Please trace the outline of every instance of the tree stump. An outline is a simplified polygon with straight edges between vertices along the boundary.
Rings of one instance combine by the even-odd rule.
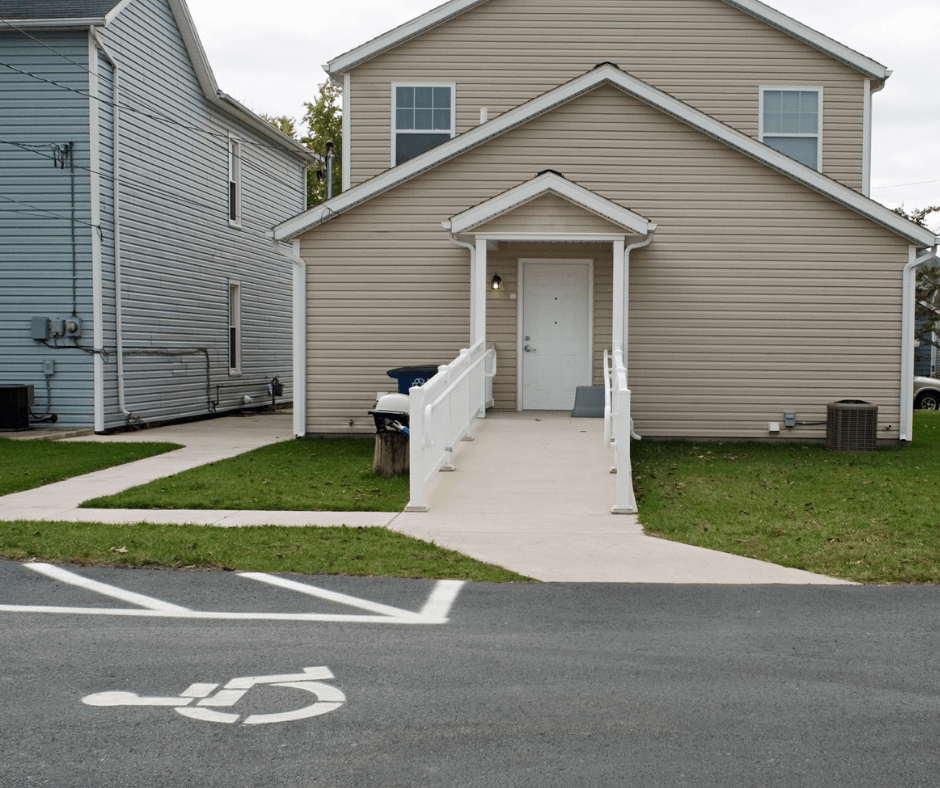
[[[408,437],[398,432],[378,432],[376,435],[373,471],[387,477],[403,474],[409,471],[410,464],[409,441]]]

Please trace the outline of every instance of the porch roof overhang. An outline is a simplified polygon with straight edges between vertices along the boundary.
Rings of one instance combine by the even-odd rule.
[[[470,233],[494,219],[546,194],[554,194],[624,230],[624,235],[648,235],[656,229],[656,224],[634,212],[567,179],[557,172],[547,170],[528,181],[520,184],[443,222],[442,226],[453,235]]]

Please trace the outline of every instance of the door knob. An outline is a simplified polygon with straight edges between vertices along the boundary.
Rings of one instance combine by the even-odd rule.
[[[524,347],[524,351],[527,352],[533,352],[537,349],[534,348],[530,345],[526,344]]]

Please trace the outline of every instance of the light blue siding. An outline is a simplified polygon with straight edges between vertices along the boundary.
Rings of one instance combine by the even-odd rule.
[[[304,162],[209,102],[203,93],[166,0],[134,0],[98,35],[117,64],[118,91],[107,56],[96,51],[98,80],[97,112],[99,233],[101,256],[105,428],[196,416],[241,407],[245,396],[268,403],[267,384],[277,375],[286,388],[280,402],[291,398],[291,306],[292,266],[266,235],[271,227],[304,209]],[[53,378],[53,408],[62,423],[92,425],[93,415],[92,355],[77,349],[54,351],[29,340],[29,318],[34,314],[71,312],[70,176],[32,153],[0,144],[0,194],[54,210],[58,216],[0,211],[0,257],[3,267],[0,363],[3,381],[33,383],[43,389],[42,357],[70,367]],[[22,137],[78,141],[77,212],[78,299],[85,330],[81,345],[93,346],[88,98],[0,73],[0,139],[9,139],[18,123]],[[11,34],[0,38],[6,61],[9,46],[22,51],[23,70],[35,70],[41,64],[87,91],[88,32],[43,35],[43,40],[81,65],[76,66],[51,51]],[[240,140],[242,156],[242,226],[231,227],[228,218],[228,154],[230,134]],[[241,374],[229,374],[229,281],[241,283]],[[115,281],[115,219],[120,226],[120,255],[125,414],[119,409]],[[114,105],[119,105],[119,198],[115,214]]]
[[[0,384],[34,384],[36,394],[35,411],[42,415],[48,403],[43,361],[55,360],[55,373],[51,378],[52,408],[62,423],[92,427],[92,357],[78,348],[73,340],[50,341],[46,347],[30,338],[30,321],[33,316],[65,318],[76,314],[90,327],[92,321],[90,279],[91,235],[89,204],[89,135],[87,99],[76,91],[88,91],[86,36],[43,31],[33,34],[41,43],[15,33],[0,33],[3,60],[19,71],[0,67],[0,176]],[[55,156],[70,143],[74,143],[75,168],[56,167]],[[77,343],[86,345],[86,336]]]

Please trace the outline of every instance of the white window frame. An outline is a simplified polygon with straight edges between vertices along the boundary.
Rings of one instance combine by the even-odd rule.
[[[766,137],[777,138],[783,137],[804,139],[816,137],[817,141],[817,165],[815,169],[821,173],[823,169],[823,138],[824,116],[824,88],[820,86],[802,86],[785,85],[781,86],[759,86],[759,129],[758,138],[761,142],[765,142],[764,118],[765,94],[769,91],[800,92],[815,92],[818,96],[818,125],[816,134],[802,133],[767,133]]]
[[[241,227],[242,217],[242,168],[243,146],[241,140],[230,134],[228,144],[228,186],[227,203],[229,225],[233,227]]]
[[[397,134],[402,133],[449,133],[452,139],[456,134],[456,82],[432,82],[402,81],[391,83],[390,160],[390,166],[395,168],[397,156]],[[449,130],[397,130],[397,91],[398,87],[411,88],[449,88],[451,92],[451,114]]]
[[[241,305],[241,282],[237,280],[228,280],[228,357],[229,375],[240,375],[242,371],[242,339],[241,316],[242,312]]]

